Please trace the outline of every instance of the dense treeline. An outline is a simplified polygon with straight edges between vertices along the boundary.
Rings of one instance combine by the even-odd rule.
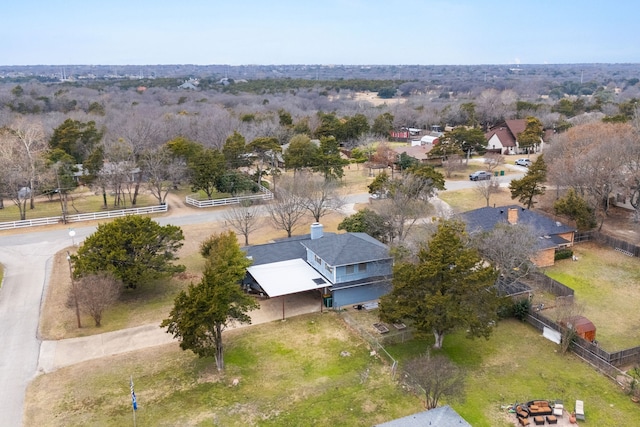
[[[3,150],[0,154],[6,167],[2,172],[2,196],[22,206],[22,216],[26,215],[26,199],[32,208],[34,195],[46,193],[63,196],[78,182],[77,175],[82,172],[82,183],[105,195],[114,195],[113,203],[135,203],[138,193],[145,184],[162,204],[169,188],[181,183],[211,196],[213,191],[228,193],[255,191],[263,176],[277,176],[280,167],[314,170],[328,178],[340,178],[339,148],[350,150],[358,163],[376,158],[379,164],[390,164],[395,161],[372,144],[388,139],[390,131],[408,127],[426,130],[432,125],[467,126],[474,130],[448,134],[443,140],[455,142],[463,152],[478,149],[483,131],[507,119],[535,118],[541,127],[561,133],[586,121],[629,123],[636,117],[640,88],[638,79],[607,80],[597,83],[506,80],[501,83],[457,81],[449,76],[447,83],[374,79],[307,80],[303,79],[259,79],[246,81],[208,78],[187,80],[194,85],[192,89],[179,88],[186,80],[177,78],[88,80],[51,84],[33,80],[23,83],[0,83],[0,125]],[[175,141],[186,141],[191,148],[185,152],[175,151]],[[208,171],[209,164],[225,164],[214,175]],[[550,91],[559,91],[557,97],[549,96]]]

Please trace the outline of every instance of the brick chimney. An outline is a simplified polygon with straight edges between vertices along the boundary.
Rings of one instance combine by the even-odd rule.
[[[507,214],[507,220],[509,224],[517,224],[518,220],[518,208],[509,208]]]

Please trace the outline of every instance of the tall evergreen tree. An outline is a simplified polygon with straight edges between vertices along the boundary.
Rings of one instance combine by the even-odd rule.
[[[222,332],[233,322],[250,323],[251,320],[247,313],[259,307],[255,299],[245,293],[239,283],[246,273],[246,269],[251,263],[238,245],[235,233],[230,231],[214,235],[201,245],[201,253],[207,259],[202,279],[197,285],[190,284],[187,291],[181,291],[176,298],[169,317],[162,322],[161,326],[180,340],[180,347],[184,350],[191,350],[200,357],[214,357],[218,371],[224,370],[224,352]]]
[[[526,175],[522,178],[517,180],[512,180],[509,186],[511,193],[511,198],[514,199],[516,198],[529,209],[535,204],[534,197],[544,194],[546,187],[542,184],[546,181],[547,169],[546,164],[541,154],[529,168]]]
[[[491,266],[485,265],[477,250],[469,246],[464,224],[458,221],[448,220],[440,223],[436,232],[428,244],[419,251],[417,262],[398,262],[394,267],[393,289],[391,293],[381,298],[381,318],[386,321],[393,322],[409,320],[417,330],[424,332],[432,332],[435,338],[434,348],[441,348],[446,334],[463,327],[467,329],[469,337],[490,336],[497,315],[498,299],[493,286],[498,275]]]

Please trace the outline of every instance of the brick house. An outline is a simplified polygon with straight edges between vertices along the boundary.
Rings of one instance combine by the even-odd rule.
[[[559,249],[573,246],[575,229],[536,212],[516,205],[499,207],[485,207],[463,213],[461,217],[467,223],[467,230],[470,234],[492,230],[498,223],[519,224],[527,224],[539,237],[537,254],[532,260],[537,267],[545,267],[554,265],[555,259],[555,252]]]

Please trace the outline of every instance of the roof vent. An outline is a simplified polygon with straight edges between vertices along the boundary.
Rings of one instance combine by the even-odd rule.
[[[561,227],[562,225],[562,223],[558,221],[555,222],[555,223],[557,227]]]

